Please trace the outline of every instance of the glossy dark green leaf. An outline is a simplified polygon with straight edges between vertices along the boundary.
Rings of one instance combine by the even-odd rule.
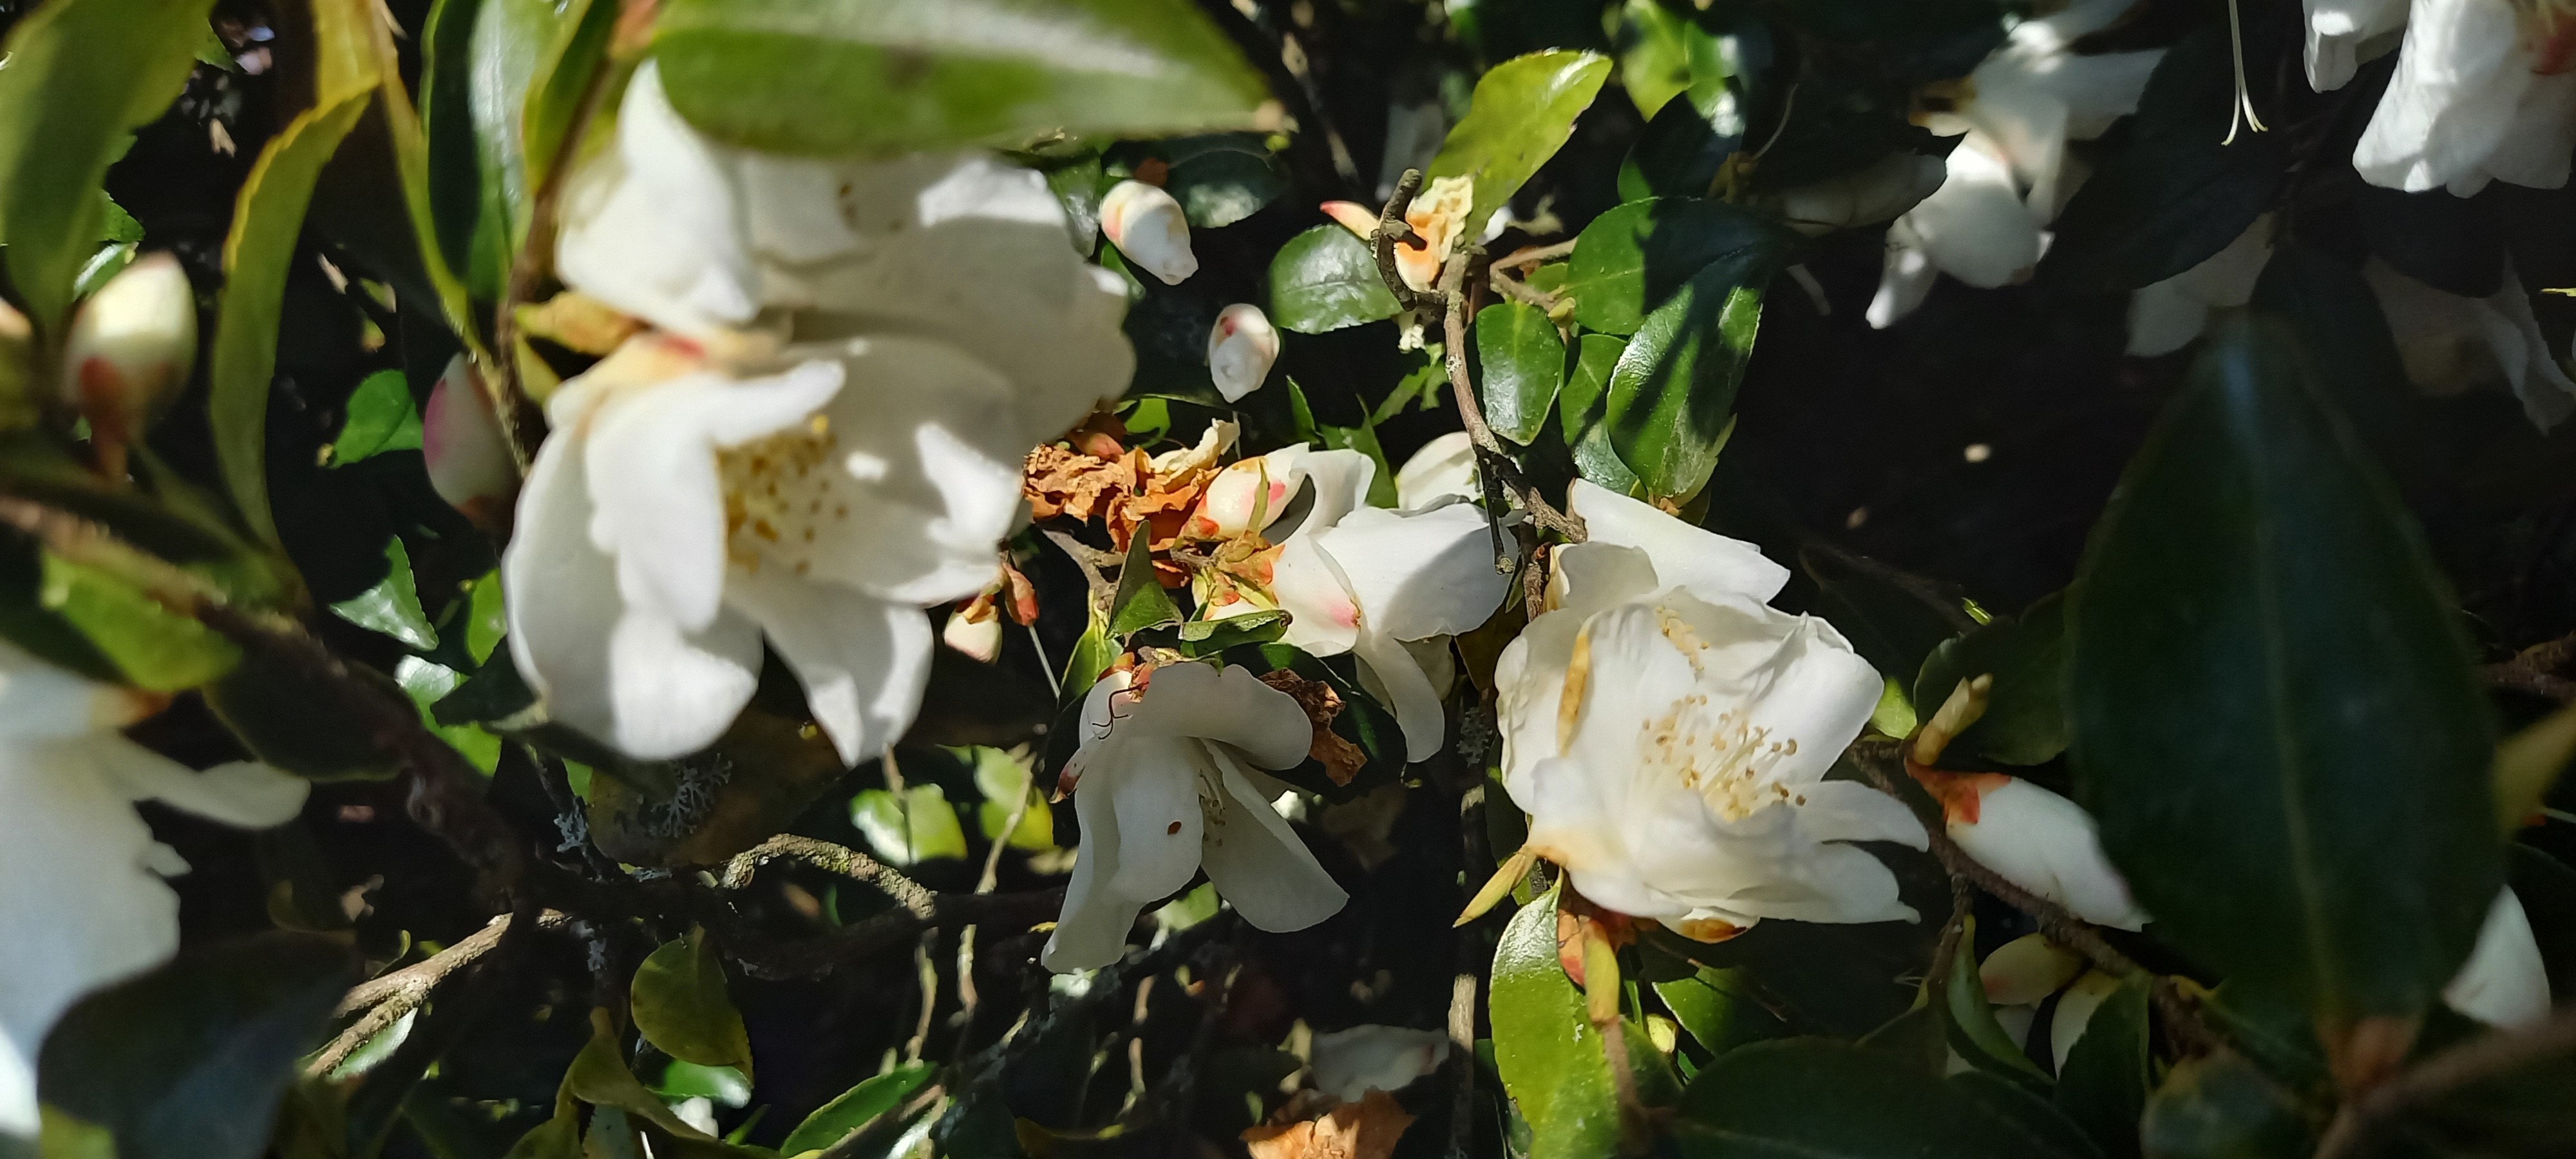
[[[1956,1055],[1972,1065],[2033,1090],[2045,1089],[2047,1077],[2001,1026],[1983,988],[1974,954],[1975,926],[1972,918],[1962,936],[1956,940],[1953,958],[1935,1002],[1947,1039]]]
[[[416,656],[408,656],[398,663],[395,678],[419,710],[423,723],[484,774],[490,775],[497,770],[502,737],[476,723],[447,724],[437,719],[436,707],[461,689],[468,678],[452,669]]]
[[[1732,134],[1718,132],[1708,117],[1686,100],[1669,101],[1653,116],[1621,164],[1617,176],[1619,196],[1629,200],[1668,196],[1711,197],[1728,158],[1742,147],[1740,117]]]
[[[331,446],[331,462],[335,465],[352,463],[385,451],[418,450],[421,446],[421,426],[405,377],[400,370],[384,370],[368,376],[351,395],[346,407],[347,416],[341,431]]]
[[[1474,180],[1474,198],[1465,229],[1471,235],[1554,155],[1571,135],[1575,121],[1590,104],[1611,71],[1610,59],[1590,52],[1552,51],[1519,56],[1494,66],[1477,81],[1468,112],[1451,131],[1425,172],[1429,180],[1463,176]]]
[[[751,1074],[752,1058],[744,1024],[728,993],[720,955],[701,930],[692,930],[688,935],[666,943],[654,950],[637,969],[631,984],[631,1010],[638,1032],[656,1047],[675,1058],[705,1066],[733,1066]]]
[[[2000,618],[1938,646],[1924,661],[1913,687],[1913,702],[1927,712],[1941,704],[1962,680],[1991,675],[1994,679],[1983,718],[1957,736],[1944,757],[1971,768],[1987,762],[2015,765],[2037,765],[2051,760],[2066,747],[2068,734],[2063,693],[2065,664],[2064,601],[2059,593],[2038,600],[2018,618]]]
[[[529,12],[526,21],[509,20],[493,34],[530,36],[541,47],[524,82],[504,70],[517,62],[494,55],[481,57],[493,67],[490,115],[517,117],[518,158],[526,190],[541,189],[564,146],[599,69],[622,67],[608,59],[608,49],[622,5],[604,0],[565,0],[557,11],[549,40],[531,36],[546,27]],[[478,132],[499,136],[489,147],[507,148],[507,126],[481,124],[484,113],[477,109]],[[513,196],[510,207],[513,230],[524,231],[526,203]],[[508,87],[517,82],[525,91],[514,111],[507,106]],[[601,92],[613,95],[616,76],[600,77]],[[589,132],[597,135],[610,119],[598,116]],[[507,181],[507,151],[500,153],[503,181]],[[497,46],[477,46],[495,54],[504,51]]]
[[[2237,130],[2228,144],[2235,78],[2226,23],[2215,21],[2166,52],[2149,83],[2129,127],[2129,144],[2088,177],[2053,225],[2056,234],[2040,271],[2042,277],[2069,288],[2095,292],[2129,291],[2183,273],[2234,241],[2271,203],[2289,165],[2285,134]]]
[[[46,1103],[113,1131],[122,1159],[250,1159],[264,1153],[281,1099],[297,1076],[297,1059],[315,1044],[331,1011],[359,975],[356,957],[339,939],[315,934],[272,932],[193,948],[150,972],[92,994],[68,1011],[47,1036],[38,1065],[39,1092]]]
[[[1710,264],[1646,317],[1616,363],[1607,391],[1604,425],[1621,461],[1633,468],[1648,496],[1687,500],[1706,484],[1732,426],[1734,399],[1756,338],[1770,263],[1758,258],[1736,258]]]
[[[2284,329],[2256,317],[2222,320],[2094,531],[2069,608],[2070,690],[2078,796],[2100,822],[2104,844],[2165,939],[2235,982],[2293,996],[2326,1023],[2421,1012],[2465,957],[2501,875],[2488,771],[2494,743],[2481,692],[2471,675],[2452,604],[2411,520],[2315,387]]]
[[[1516,301],[1494,303],[1477,312],[1473,323],[1480,371],[1483,415],[1495,433],[1515,443],[1527,445],[1543,428],[1565,376],[1566,355],[1562,338],[1545,312],[1530,304]]]
[[[930,1079],[937,1069],[927,1064],[917,1063],[892,1069],[863,1081],[810,1114],[781,1144],[779,1154],[792,1157],[807,1151],[826,1149],[901,1104]]]
[[[1108,629],[1111,636],[1122,638],[1141,630],[1182,622],[1181,612],[1161,584],[1150,551],[1150,529],[1141,527],[1134,536],[1120,574]]]
[[[505,650],[496,647],[490,659],[452,691],[432,704],[432,718],[441,725],[487,723],[499,728],[520,723],[510,719],[536,708],[535,697]]]
[[[2354,263],[2311,246],[2292,242],[2279,246],[2258,279],[2251,305],[2282,320],[2299,339],[2313,368],[2313,381],[2389,468],[2403,480],[2415,469],[2426,452],[2420,430],[2406,419],[2419,395],[2405,375],[2404,364],[2377,296]]]
[[[2098,1153],[2042,1102],[2000,1080],[1974,1073],[1948,1082],[1894,1055],[1824,1038],[1798,1038],[1745,1045],[1711,1062],[1691,1083],[1673,1127],[1673,1139],[1686,1159],[1888,1159],[2086,1159]]]
[[[831,0],[677,0],[662,7],[654,49],[675,107],[702,130],[739,145],[795,153],[894,152],[978,143],[1013,145],[1049,131],[1131,138],[1252,126],[1267,89],[1233,43],[1187,0],[980,0],[880,0],[856,6]]]
[[[245,181],[224,250],[226,278],[210,360],[208,414],[221,473],[234,503],[254,536],[273,545],[280,541],[268,498],[266,452],[268,400],[288,271],[314,186],[322,168],[365,110],[372,92],[362,89],[297,116],[267,145]]]
[[[383,737],[348,713],[317,710],[316,706],[333,704],[345,692],[335,683],[264,653],[253,653],[200,691],[207,706],[256,758],[284,771],[315,780],[375,779],[391,775],[400,767],[400,756]],[[352,677],[386,695],[407,696],[398,681],[366,666],[350,665]]]
[[[130,582],[106,570],[69,561],[49,553],[42,556],[41,604],[80,631],[90,644],[122,674],[125,682],[146,690],[174,692],[202,685],[231,671],[242,657],[238,646],[193,618],[177,615]]]
[[[1397,302],[1380,276],[1373,255],[1357,236],[1338,225],[1322,225],[1307,230],[1288,241],[1272,259],[1269,269],[1270,316],[1277,325],[1300,333],[1317,334],[1391,317],[1399,310]]]
[[[1722,9],[1689,15],[1650,0],[1632,0],[1624,10],[1636,38],[1622,58],[1622,80],[1649,122],[1619,167],[1620,196],[1629,199],[1671,194],[1711,196],[1728,157],[1743,147],[1754,86],[1771,55],[1768,26],[1756,19],[1725,16]]]
[[[523,233],[531,191],[522,150],[522,112],[542,56],[559,34],[563,18],[552,0],[443,0],[434,7],[427,32],[421,103],[431,169],[430,197],[441,250],[475,299],[492,303],[501,297],[513,252]]]
[[[1595,218],[1578,236],[1563,289],[1575,298],[1575,319],[1589,329],[1620,335],[1636,334],[1650,312],[1672,299],[1699,273],[1716,262],[1732,260],[1749,266],[1765,264],[1781,245],[1775,228],[1744,209],[1722,202],[1699,198],[1667,197],[1626,203]]]
[[[438,647],[438,634],[422,609],[408,553],[399,537],[388,539],[384,552],[389,567],[383,580],[356,596],[332,605],[333,613],[353,624],[392,637],[415,651],[427,651]]]
[[[1689,977],[1653,983],[1653,988],[1680,1024],[1708,1053],[1720,1055],[1742,1044],[1780,1036],[1785,1030],[1780,1020],[1762,1005],[1758,997],[1759,983],[1742,967],[1701,967]]]
[[[2140,1152],[2138,1125],[2152,1081],[2149,1032],[2149,990],[2144,979],[2130,979],[2096,1007],[2062,1065],[2055,1090],[2055,1103],[2068,1117],[2086,1130],[2108,1159],[2138,1159]]]
[[[52,332],[71,304],[75,278],[103,234],[107,201],[98,191],[108,167],[127,145],[127,133],[157,117],[179,95],[205,32],[210,0],[61,0],[19,14],[0,49],[9,66],[0,69],[0,244],[11,283],[38,329]]]
[[[1179,202],[1190,225],[1199,229],[1219,229],[1253,215],[1288,190],[1288,178],[1259,135],[1230,134],[1168,143],[1160,151],[1171,162],[1162,187]]]
[[[1497,1068],[1514,1104],[1533,1129],[1533,1154],[1581,1159],[1619,1154],[1619,1112],[1602,1035],[1588,1021],[1585,996],[1567,977],[1558,959],[1556,889],[1547,895],[1513,915],[1502,934],[1493,962],[1490,1006]]]
[[[1628,342],[1619,336],[1587,333],[1578,338],[1573,366],[1559,395],[1559,428],[1582,478],[1626,496],[1636,494],[1640,482],[1612,446],[1605,420],[1608,383]]]
[[[2314,1128],[2288,1094],[2272,1079],[2237,1054],[2226,1052],[2180,1061],[2149,1100],[2138,1126],[2142,1152],[2149,1159],[2268,1159],[2309,1154],[2315,1139]]]

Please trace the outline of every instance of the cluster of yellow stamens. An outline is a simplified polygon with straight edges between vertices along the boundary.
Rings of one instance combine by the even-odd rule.
[[[817,525],[826,520],[848,519],[848,500],[836,492],[838,436],[831,431],[828,417],[818,413],[796,427],[718,453],[719,478],[725,507],[729,561],[756,574],[768,549],[783,546],[794,548],[815,542]],[[792,564],[797,575],[807,574],[810,563],[800,558]]]

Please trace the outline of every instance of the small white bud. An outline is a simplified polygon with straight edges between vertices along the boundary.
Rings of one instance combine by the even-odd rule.
[[[463,355],[455,356],[432,390],[422,416],[422,450],[432,486],[444,501],[480,522],[503,513],[518,483],[504,433],[487,397]]]
[[[1208,361],[1213,381],[1226,401],[1235,402],[1262,386],[1281,348],[1278,332],[1262,310],[1251,304],[1237,303],[1222,310],[1208,335]]]
[[[1002,619],[989,593],[954,609],[944,625],[942,639],[946,645],[981,662],[992,663],[997,660],[1002,646]]]
[[[141,435],[159,408],[184,387],[193,366],[197,343],[197,316],[194,292],[175,256],[163,251],[137,259],[81,305],[68,332],[61,393],[64,401],[87,417],[104,471],[121,476],[124,448]]]
[[[1199,264],[1191,248],[1188,222],[1180,205],[1167,191],[1155,186],[1132,180],[1118,183],[1104,198],[1100,207],[1101,231],[1126,258],[1167,284],[1179,284],[1195,273]]]

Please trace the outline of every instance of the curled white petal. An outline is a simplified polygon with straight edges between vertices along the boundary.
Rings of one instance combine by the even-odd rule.
[[[1192,249],[1188,222],[1180,204],[1162,188],[1133,180],[1120,182],[1101,200],[1101,231],[1132,263],[1167,284],[1178,284],[1193,275],[1199,267]]]
[[[1212,379],[1226,402],[1238,401],[1263,385],[1280,349],[1280,335],[1259,307],[1239,302],[1222,310],[1211,329],[1208,344],[1208,361]]]
[[[2492,903],[2469,958],[2443,991],[2444,1002],[2463,1015],[2500,1027],[2525,1027],[2547,1019],[2552,999],[2547,972],[2526,913],[2516,894],[2509,888],[2500,891]]]

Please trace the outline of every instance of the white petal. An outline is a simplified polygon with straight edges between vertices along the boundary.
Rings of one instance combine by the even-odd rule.
[[[1095,759],[1076,794],[1107,791],[1113,803],[1121,845],[1119,870],[1109,883],[1110,890],[1131,901],[1152,902],[1172,894],[1188,883],[1198,870],[1205,817],[1200,801],[1202,775],[1213,775],[1213,769],[1201,770],[1208,760],[1201,743],[1187,738],[1160,736],[1122,736],[1116,739],[1115,767],[1105,768]]]
[[[2086,971],[2060,998],[2051,1021],[2051,1047],[2055,1066],[2062,1071],[2068,1057],[2102,1003],[2115,993],[2121,984],[2119,980],[2098,971]]]
[[[2525,1027],[2547,1019],[2552,1001],[2547,972],[2525,910],[2512,890],[2501,890],[2489,909],[2470,957],[2443,992],[2444,1002],[2462,1014],[2501,1028]]]
[[[615,714],[610,695],[609,639],[626,609],[615,578],[614,561],[595,547],[589,534],[592,506],[585,476],[585,443],[559,415],[557,435],[540,446],[521,492],[513,535],[501,558],[512,661],[553,718],[595,737],[613,736]],[[583,395],[569,383],[554,399],[558,407]]]
[[[1306,480],[1304,494],[1312,498],[1301,500],[1292,492],[1288,512],[1272,512],[1274,520],[1285,514],[1296,522],[1274,522],[1268,536],[1274,543],[1301,534],[1314,534],[1337,525],[1347,514],[1366,506],[1376,469],[1375,460],[1356,450],[1334,449],[1304,453],[1297,463]],[[1295,517],[1295,509],[1301,501],[1309,504],[1302,518]]]
[[[1309,454],[1306,444],[1296,444],[1259,456],[1244,459],[1226,467],[1208,484],[1187,526],[1187,535],[1202,539],[1227,539],[1266,529],[1288,511],[1293,497],[1305,481],[1305,461]]]
[[[2151,356],[2175,351],[2199,336],[2212,308],[2233,308],[2247,303],[2271,254],[2272,218],[2265,213],[2218,253],[2178,275],[2135,291],[2130,301],[2128,354]]]
[[[1810,786],[1822,781],[1832,764],[1868,720],[1885,688],[1882,678],[1830,624],[1817,617],[1784,613],[1741,595],[1708,602],[1685,591],[1660,596],[1656,628],[1692,654],[1697,686],[1711,704],[1736,712],[1738,724],[1758,731],[1757,743],[1782,748],[1761,781],[1782,786]]]
[[[619,393],[600,406],[582,439],[587,445],[585,475],[595,507],[590,532],[593,543],[616,559],[619,589],[629,603],[650,607],[689,631],[706,629],[720,606],[726,566],[727,502],[718,471],[717,452],[801,424],[842,388],[843,369],[835,362],[816,360],[774,377],[735,380],[709,372]]]
[[[1531,780],[1536,763],[1562,755],[1559,721],[1566,675],[1585,615],[1570,610],[1543,613],[1502,651],[1496,666],[1497,722],[1502,741],[1502,779],[1507,793],[1524,812],[1536,813],[1536,787]]]
[[[1270,592],[1280,607],[1292,615],[1282,640],[1315,656],[1334,656],[1348,651],[1356,644],[1364,611],[1335,558],[1323,550],[1318,536],[1300,535],[1289,538],[1273,563]]]
[[[1908,316],[1921,305],[1938,277],[1939,271],[1905,219],[1901,216],[1888,232],[1882,280],[1866,313],[1867,320],[1874,329],[1883,329]]]
[[[1989,1001],[1997,1005],[2038,1005],[2086,969],[2083,957],[2050,941],[2044,934],[2032,933],[2008,942],[1986,957],[1979,967],[1980,983]]]
[[[1118,959],[1144,903],[1127,899],[1107,887],[1119,871],[1121,847],[1113,803],[1106,792],[1087,794],[1077,791],[1073,796],[1080,828],[1079,849],[1058,922],[1041,953],[1041,962],[1052,971],[1065,972],[1106,966]]]
[[[1379,1025],[1363,1025],[1313,1036],[1310,1055],[1315,1089],[1349,1104],[1359,1102],[1370,1089],[1393,1092],[1436,1070],[1446,1058],[1450,1044],[1446,1032]]]
[[[79,737],[136,722],[157,708],[151,700],[116,687],[94,682],[44,661],[0,639],[0,742]]]
[[[750,618],[727,607],[703,633],[688,633],[655,613],[630,605],[609,635],[607,653],[608,688],[612,719],[607,729],[591,733],[637,759],[671,759],[702,749],[720,737],[756,689],[762,654],[759,629]],[[558,716],[576,728],[592,731],[587,723]]]
[[[1979,150],[2008,165],[2012,180],[2028,192],[2025,205],[2044,208],[2032,219],[2040,225],[2054,217],[2060,168],[2065,157],[2070,113],[2065,99],[2024,77],[1989,78],[1995,67],[1992,63],[1977,70],[1978,92],[1959,114],[1973,129],[1954,151],[1949,166],[1952,186],[1960,170],[1959,150]],[[2101,59],[2069,56],[2051,59],[2052,68],[2061,71]]]
[[[2414,0],[2396,70],[2356,148],[2352,163],[2370,183],[2414,192],[2431,189],[2481,169],[2512,123],[2514,108],[2533,79],[2530,50],[2521,41],[2515,10],[2509,0]]]
[[[1907,213],[1902,220],[1935,267],[1972,286],[1992,288],[2016,282],[2026,276],[2040,257],[2040,230],[2026,206],[2012,168],[1996,144],[1973,131],[1948,155],[1948,175],[1942,187]]]
[[[1407,649],[1384,632],[1371,629],[1360,632],[1354,648],[1366,685],[1392,709],[1406,738],[1407,762],[1421,762],[1437,754],[1445,738],[1445,713],[1440,699],[1426,674]]]
[[[919,707],[931,663],[930,629],[922,610],[912,605],[887,603],[837,585],[801,581],[773,574],[735,577],[727,596],[757,624],[805,688],[810,710],[847,765],[854,765],[895,742],[911,724]],[[999,614],[989,621],[998,633]]]
[[[2517,102],[2512,121],[2492,153],[2484,160],[2482,168],[2497,180],[2532,188],[2557,189],[2565,186],[2570,172],[2571,151],[2576,151],[2576,73],[2536,76]]]
[[[1549,556],[1551,570],[1545,594],[1546,607],[1584,617],[1615,604],[1651,594],[1664,586],[1647,550],[1596,540],[1556,548]]]
[[[1316,546],[1336,563],[1367,624],[1395,639],[1410,640],[1467,633],[1484,624],[1508,594],[1512,577],[1496,568],[1495,534],[1483,510],[1471,504],[1456,502],[1428,511],[1402,513],[1378,508],[1360,508],[1315,537]]]
[[[517,480],[505,436],[488,400],[461,354],[455,357],[438,381],[421,413],[422,452],[432,488],[451,506],[472,514],[479,504],[505,501]]]
[[[33,1062],[21,1052],[14,1040],[0,1033],[0,1138],[17,1138],[31,1151],[41,1126]]]
[[[1162,188],[1135,181],[1121,181],[1105,195],[1100,206],[1102,232],[1135,265],[1168,284],[1178,284],[1195,273],[1199,265],[1192,251],[1188,222],[1179,204]]]
[[[1666,514],[1649,505],[1579,479],[1570,486],[1569,505],[1585,521],[1590,542],[1640,548],[1647,553],[1662,584],[1681,587],[1712,600],[1739,594],[1757,601],[1769,600],[1787,584],[1789,569],[1763,556],[1755,545],[1712,533]]]
[[[1804,800],[1796,807],[1800,832],[1817,841],[1890,841],[1920,850],[1928,848],[1928,836],[1919,818],[1908,805],[1874,787],[1854,781],[1823,780],[1807,786],[1799,793]]]
[[[54,1020],[81,995],[165,961],[178,948],[178,898],[148,865],[156,843],[132,807],[121,781],[103,767],[102,756],[112,746],[131,746],[113,733],[90,738],[0,746],[0,880],[9,883],[0,896],[0,973],[0,1034],[20,1058],[33,1059]]]
[[[1238,401],[1263,385],[1280,349],[1280,336],[1259,307],[1239,302],[1222,310],[1210,331],[1207,354],[1212,380],[1227,403]]]
[[[1126,705],[1116,727],[1119,737],[1196,737],[1232,745],[1260,768],[1287,769],[1303,762],[1312,741],[1312,725],[1294,698],[1262,682],[1249,670],[1235,665],[1221,671],[1204,663],[1181,663],[1155,669],[1143,696]]]
[[[2487,300],[2498,315],[2509,322],[2520,347],[2520,357],[2503,356],[2509,383],[2533,424],[2546,432],[2576,412],[2576,381],[2571,381],[2548,346],[2530,303],[2508,258],[2498,293]]]
[[[2403,28],[2407,15],[2407,0],[2305,0],[2307,38],[2305,54],[2307,73],[2313,88],[2320,92],[2335,90],[2350,80],[2364,54],[2380,39]]]
[[[666,98],[653,60],[638,67],[620,103],[615,145],[576,167],[565,182],[555,269],[566,284],[670,331],[699,337],[749,322],[759,310],[760,279],[739,235],[740,205],[716,149],[681,120]]]
[[[1287,932],[1307,928],[1332,916],[1346,904],[1347,894],[1324,869],[1283,818],[1274,811],[1231,754],[1219,748],[1210,752],[1219,770],[1219,789],[1226,799],[1223,809],[1211,813],[1198,854],[1216,891],[1255,928],[1271,932]]]
[[[1476,461],[1472,441],[1463,430],[1442,435],[1428,442],[1398,469],[1396,479],[1399,507],[1408,510],[1422,510],[1449,495],[1472,501],[1481,497],[1475,474]]]
[[[1954,816],[1946,826],[1951,837],[1976,860],[2021,887],[2065,906],[2087,921],[2129,930],[2141,929],[2149,918],[2133,901],[2125,882],[2102,851],[2093,819],[2072,801],[2020,778],[2004,778],[2001,782],[1982,786],[1976,821]]]
[[[231,762],[198,772],[115,735],[107,733],[87,742],[102,774],[109,777],[131,800],[155,799],[182,811],[239,828],[266,828],[282,824],[298,815],[309,792],[309,782],[255,762]]]

